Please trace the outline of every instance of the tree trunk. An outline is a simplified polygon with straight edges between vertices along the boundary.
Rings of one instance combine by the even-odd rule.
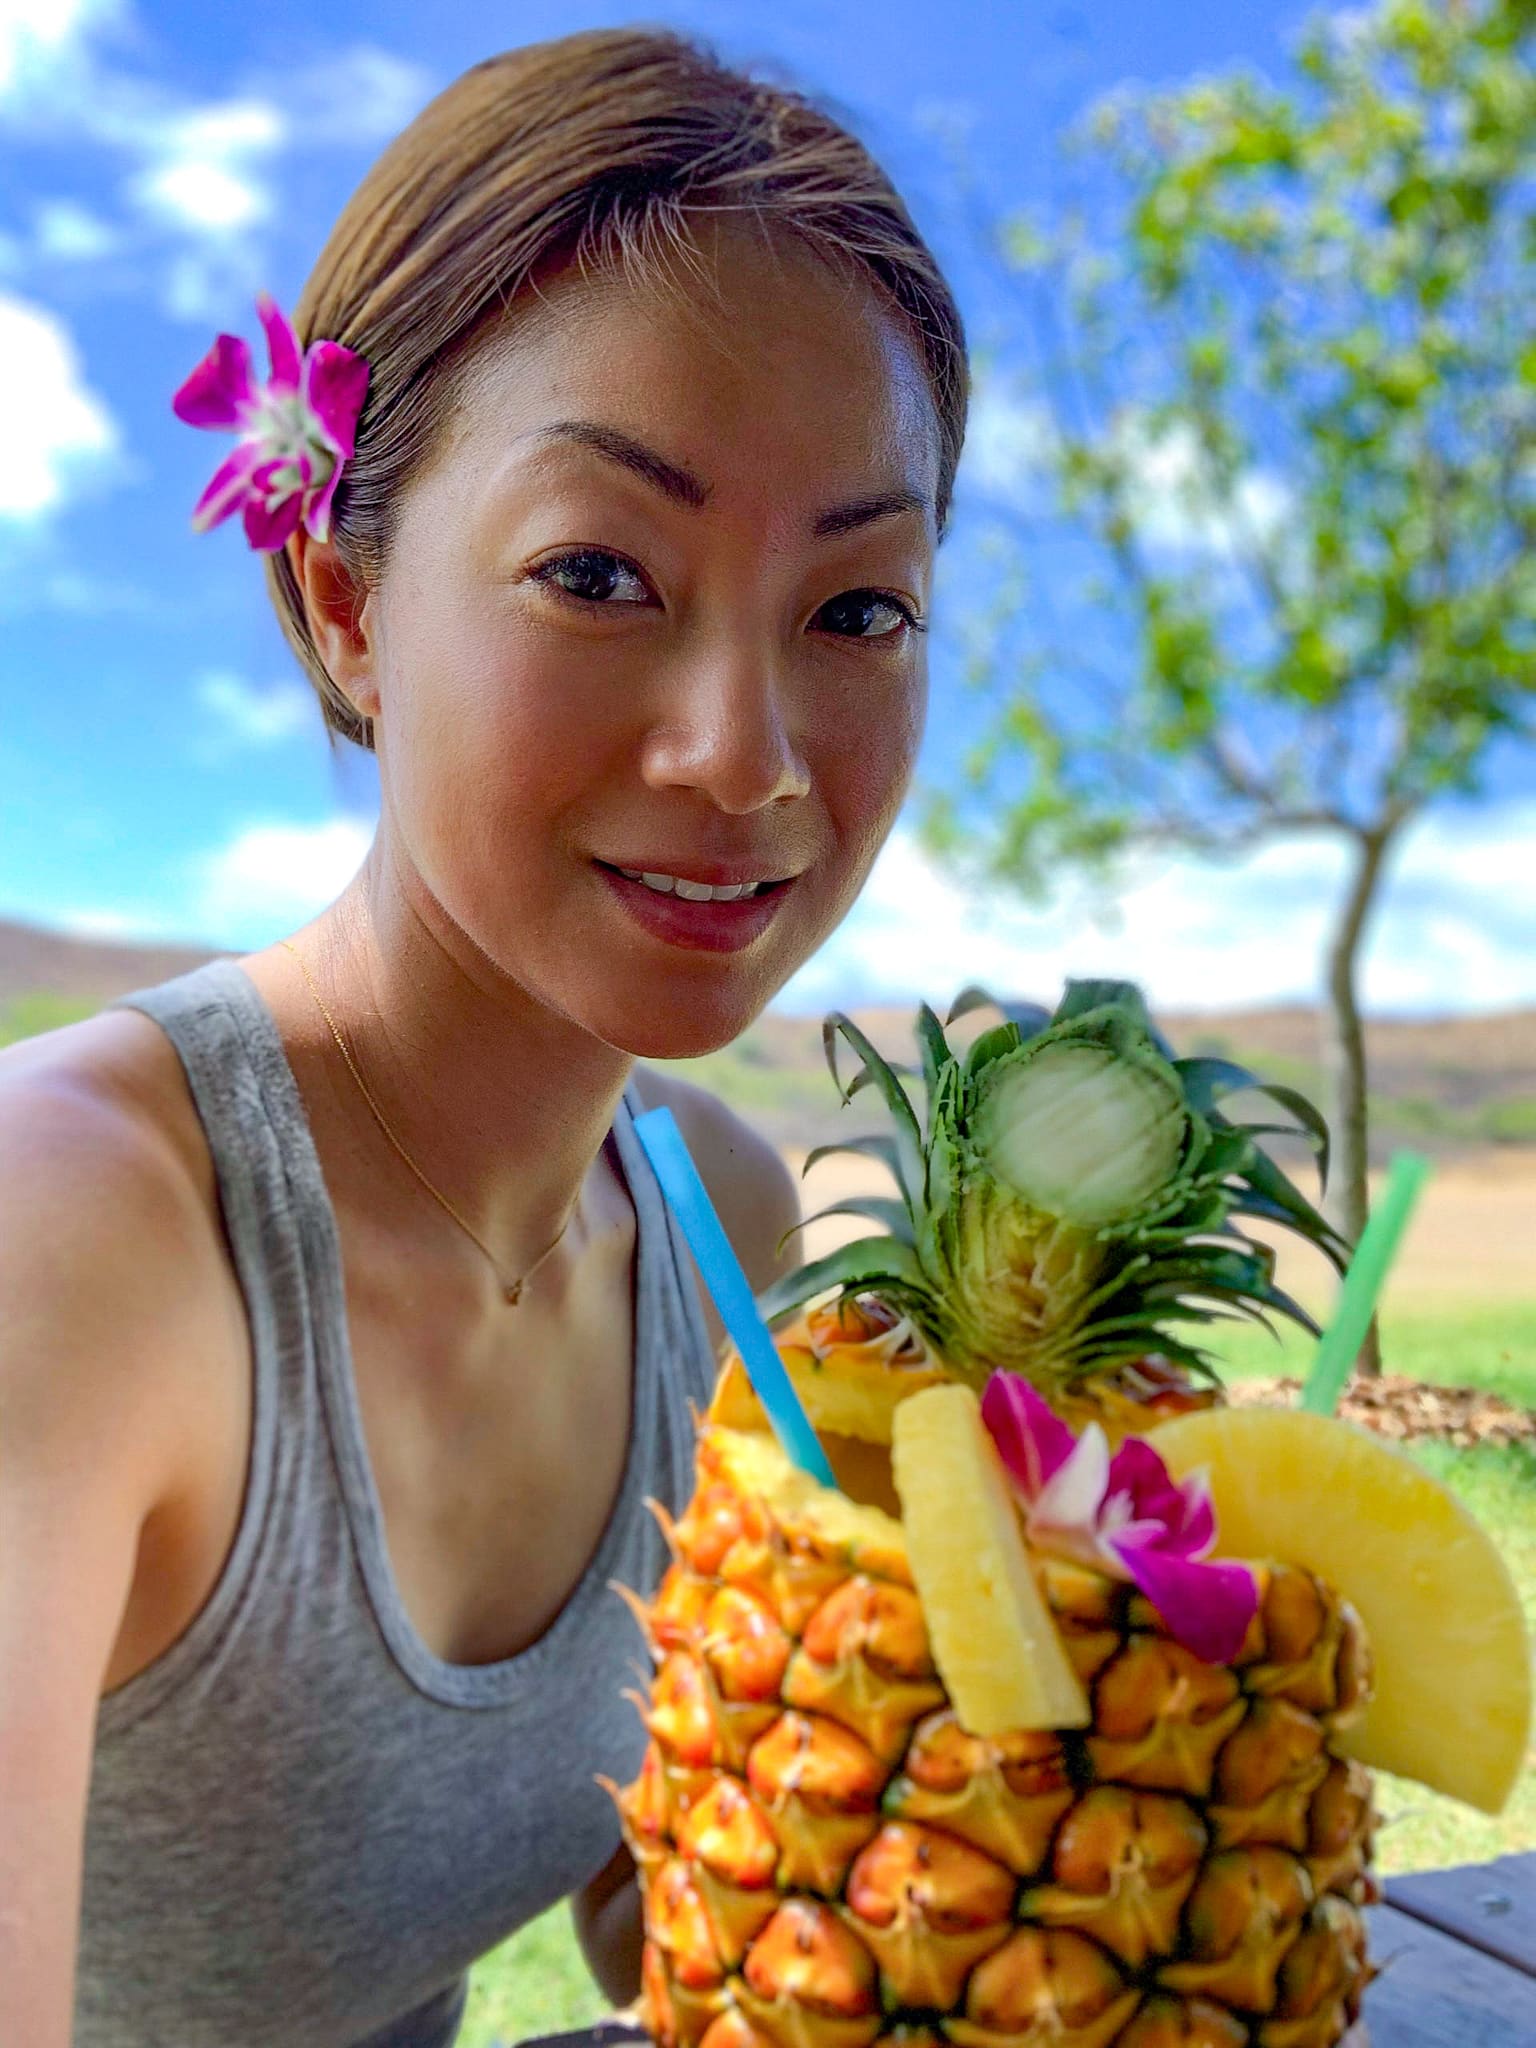
[[[1354,868],[1327,951],[1327,1004],[1323,1045],[1333,1146],[1330,1207],[1334,1221],[1352,1242],[1357,1241],[1369,1215],[1367,1065],[1356,991],[1356,974],[1359,950],[1379,882],[1392,828],[1386,825],[1360,834],[1354,845]],[[1356,1362],[1356,1370],[1371,1377],[1381,1374],[1378,1329],[1373,1320]]]

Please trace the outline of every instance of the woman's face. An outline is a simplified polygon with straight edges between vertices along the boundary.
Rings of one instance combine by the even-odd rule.
[[[844,917],[898,812],[921,735],[926,693],[925,638],[936,536],[937,430],[919,355],[895,318],[796,249],[773,249],[737,225],[696,238],[718,279],[721,302],[698,311],[622,281],[561,273],[478,362],[452,443],[409,490],[387,574],[371,598],[371,676],[351,694],[373,718],[392,864],[450,945],[454,927],[535,1000],[635,1055],[680,1056],[728,1042]],[[701,901],[706,887],[747,893]]]

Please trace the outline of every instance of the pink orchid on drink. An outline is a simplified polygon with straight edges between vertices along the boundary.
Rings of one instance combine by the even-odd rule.
[[[1208,1489],[1200,1474],[1176,1483],[1148,1439],[1129,1436],[1111,1456],[1102,1426],[1092,1421],[1078,1437],[1021,1375],[996,1371],[985,1386],[982,1415],[1020,1500],[1028,1539],[1034,1546],[1134,1583],[1161,1615],[1173,1637],[1208,1663],[1228,1664],[1237,1656],[1259,1604],[1254,1573],[1241,1563],[1205,1562],[1215,1544],[1216,1524]]]
[[[369,367],[363,356],[328,339],[315,340],[302,355],[294,330],[271,296],[263,291],[255,302],[268,342],[271,369],[265,384],[254,378],[249,344],[224,332],[171,399],[176,416],[192,426],[239,429],[241,438],[193,507],[193,530],[206,531],[241,509],[250,546],[266,552],[280,551],[301,522],[317,541],[329,539],[332,501],[344,464],[354,453],[356,427],[367,390]]]

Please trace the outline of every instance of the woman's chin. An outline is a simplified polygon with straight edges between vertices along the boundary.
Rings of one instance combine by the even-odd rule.
[[[603,1033],[608,1043],[638,1059],[661,1061],[699,1058],[731,1044],[755,1019],[761,1006],[728,1016],[696,1015],[671,1018],[654,1017],[619,1030]]]
[[[610,1001],[588,1008],[583,1020],[606,1043],[634,1058],[659,1061],[697,1058],[728,1046],[757,1019],[787,977],[753,977],[732,977],[729,984],[683,990],[668,989],[662,977],[642,989],[615,992]]]

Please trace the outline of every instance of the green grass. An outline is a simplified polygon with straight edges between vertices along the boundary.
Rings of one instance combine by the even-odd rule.
[[[0,1004],[0,1047],[82,1020],[96,1012],[100,1004],[87,998],[73,998],[44,991],[31,991],[15,995]]]
[[[574,2029],[598,2018],[610,2008],[588,1973],[578,1948],[567,1907],[562,1904],[535,1920],[482,1959],[472,1972],[469,2002],[455,2048],[495,2048],[496,2043],[513,2044],[530,2036]]]
[[[1536,1303],[1483,1301],[1388,1308],[1380,1320],[1384,1369],[1430,1382],[1482,1387],[1524,1407],[1536,1408]],[[1234,1377],[1286,1374],[1304,1377],[1314,1350],[1314,1340],[1295,1325],[1283,1324],[1278,1340],[1254,1325],[1222,1325],[1202,1340],[1221,1360],[1225,1371]]]
[[[471,1999],[458,2048],[491,2048],[536,2034],[581,2026],[607,2009],[583,1964],[563,1905],[528,1926],[482,1959],[473,1973]],[[1387,1368],[1430,1380],[1484,1386],[1522,1405],[1536,1407],[1536,1303],[1484,1304],[1392,1311],[1383,1320]],[[1446,1866],[1536,1848],[1536,1760],[1534,1755],[1507,1810],[1497,1818],[1486,1817],[1407,1781],[1379,1776],[1377,1796],[1387,1821],[1378,1840],[1378,1864],[1385,1873]],[[1458,1492],[1497,1540],[1523,1598],[1528,1620],[1536,1631],[1536,1456],[1524,1446],[1487,1446],[1465,1451],[1437,1444],[1414,1446],[1411,1454]],[[1225,1368],[1234,1375],[1303,1371],[1311,1343],[1300,1332],[1277,1346],[1260,1331],[1236,1330],[1222,1340]]]
[[[1377,1864],[1387,1874],[1472,1862],[1536,1848],[1536,1753],[1532,1753],[1514,1795],[1501,1815],[1489,1818],[1414,1783],[1379,1774],[1378,1803],[1386,1820],[1377,1842]],[[1427,1443],[1408,1447],[1415,1459],[1453,1488],[1497,1541],[1522,1598],[1528,1626],[1536,1632],[1536,1456],[1524,1444],[1461,1450],[1443,1444]]]
[[[1428,1382],[1482,1387],[1524,1407],[1536,1408],[1536,1303],[1484,1302],[1389,1309],[1381,1318],[1384,1367]],[[1387,1874],[1485,1859],[1536,1848],[1536,1759],[1534,1755],[1509,1805],[1498,1818],[1486,1817],[1410,1782],[1379,1775],[1379,1802],[1387,1820],[1377,1844],[1379,1865]],[[1456,1491],[1496,1539],[1522,1596],[1528,1623],[1536,1634],[1536,1456],[1526,1445],[1486,1446],[1462,1451],[1441,1443],[1408,1445],[1409,1454]],[[1210,1342],[1230,1378],[1286,1373],[1304,1377],[1314,1340],[1289,1325],[1278,1343],[1258,1328],[1232,1326]]]

